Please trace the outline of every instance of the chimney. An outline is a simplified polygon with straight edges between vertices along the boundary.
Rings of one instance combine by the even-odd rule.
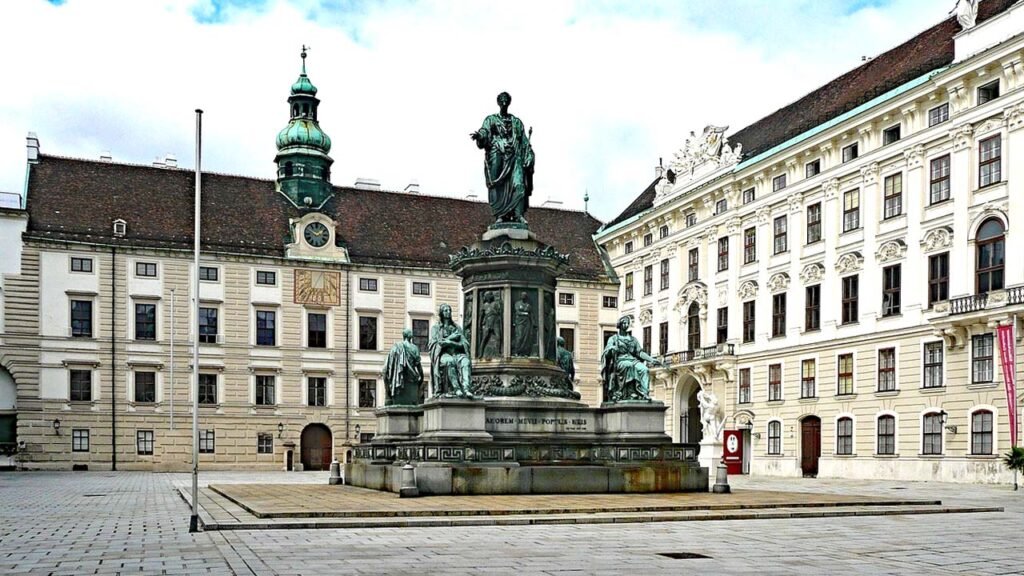
[[[168,153],[165,158],[164,164],[166,168],[177,168],[177,160],[176,155]]]
[[[111,153],[108,149],[107,151],[103,151],[100,153],[99,160],[103,162],[112,162],[112,155]]]
[[[39,159],[40,146],[38,136],[33,132],[28,132],[27,139],[27,159],[29,163],[37,163]]]
[[[544,208],[562,209],[563,203],[562,201],[548,198],[540,207]]]
[[[380,190],[381,186],[379,180],[371,178],[357,177],[354,184],[354,188],[362,190]]]
[[[164,161],[160,158],[159,157],[153,161],[153,167],[164,168],[165,166]]]
[[[664,174],[664,169],[663,165],[662,158],[659,158],[659,162],[655,169],[655,172],[656,178],[661,178]]]
[[[404,192],[412,194],[420,194],[420,185],[417,180],[413,180],[405,187]]]

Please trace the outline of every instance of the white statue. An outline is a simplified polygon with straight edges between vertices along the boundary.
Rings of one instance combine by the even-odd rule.
[[[716,395],[709,389],[701,388],[697,393],[697,398],[701,413],[701,421],[704,437],[719,440],[724,420],[719,414],[719,403]]]
[[[968,30],[975,27],[978,13],[978,6],[979,0],[958,0],[956,5],[950,14],[956,13],[957,20],[963,30]]]

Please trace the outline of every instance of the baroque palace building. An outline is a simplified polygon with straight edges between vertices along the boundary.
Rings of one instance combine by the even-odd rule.
[[[976,12],[950,18],[727,138],[724,129],[711,126],[691,138],[638,197],[595,236],[621,278],[620,309],[637,317],[634,336],[669,365],[654,372],[653,394],[672,406],[666,422],[676,441],[701,441],[701,461],[711,465],[722,454],[722,438],[737,437],[741,471],[757,474],[1000,482],[1010,481],[997,456],[1010,448],[1009,406],[1006,393],[997,326],[1015,326],[1016,358],[1024,357],[1024,233],[1024,142],[1024,5],[1014,0],[983,0]]]
[[[375,408],[384,404],[381,372],[388,349],[408,327],[425,356],[428,335],[441,303],[452,304],[458,321],[463,316],[460,280],[450,272],[448,256],[477,239],[492,220],[487,203],[419,194],[413,186],[402,192],[383,191],[370,182],[342,188],[330,184],[330,139],[319,127],[317,90],[307,75],[304,66],[288,97],[290,120],[277,137],[276,178],[271,180],[216,174],[203,174],[198,335],[191,309],[194,172],[177,168],[174,162],[148,166],[44,155],[34,134],[29,135],[25,209],[0,210],[0,236],[6,253],[0,264],[0,444],[8,465],[38,468],[185,470],[191,466],[191,341],[199,341],[199,449],[202,468],[324,469],[333,458],[348,459],[350,446],[373,436]],[[567,273],[558,281],[557,328],[577,359],[577,387],[586,402],[600,402],[599,361],[602,332],[615,329],[618,289],[606,260],[591,239],[602,223],[585,213],[540,207],[529,211],[530,227],[540,240],[571,256]]]

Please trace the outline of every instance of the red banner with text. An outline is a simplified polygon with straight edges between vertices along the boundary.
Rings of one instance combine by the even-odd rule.
[[[1016,372],[1014,330],[1014,325],[997,326],[997,331],[1002,369],[1007,397],[1009,421],[1009,427],[1011,438],[1011,446],[1016,446],[1018,434],[1017,419],[1016,385],[1015,380]]]

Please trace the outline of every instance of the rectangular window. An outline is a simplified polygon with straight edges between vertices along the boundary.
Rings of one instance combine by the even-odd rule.
[[[806,286],[805,293],[805,331],[816,331],[820,329],[820,285]]]
[[[857,158],[859,154],[859,147],[858,143],[854,143],[847,146],[842,149],[842,162],[845,163],[853,160]]]
[[[212,430],[199,430],[199,454],[211,454],[215,453],[215,432]]]
[[[922,422],[922,453],[926,455],[942,455],[942,419],[940,413],[931,413],[924,416]]]
[[[660,290],[666,290],[669,288],[670,276],[670,265],[668,259],[663,259],[660,264]]]
[[[806,359],[801,362],[801,398],[814,398],[816,395],[816,363],[814,359]]]
[[[558,293],[559,305],[572,306],[575,304],[574,293],[560,292]]]
[[[775,218],[773,223],[774,241],[774,254],[779,254],[788,251],[788,221],[786,216],[780,216]]]
[[[139,430],[137,433],[137,455],[153,455],[154,449],[154,432],[151,430]]]
[[[819,158],[813,161],[805,164],[805,178],[811,178],[817,175],[821,172],[821,163]]]
[[[725,344],[728,338],[728,307],[722,307],[717,309],[716,343],[721,344]]]
[[[198,390],[199,394],[198,399],[199,404],[204,405],[214,405],[218,404],[217,382],[217,374],[199,373]]]
[[[135,340],[156,340],[156,304],[147,304],[135,303]]]
[[[782,364],[773,364],[768,366],[768,401],[778,401],[782,399]]]
[[[949,104],[945,103],[928,110],[928,126],[931,127],[949,120]]]
[[[928,274],[928,306],[931,307],[934,303],[946,300],[948,299],[949,271],[949,253],[941,253],[929,257]]]
[[[643,240],[643,244],[645,247],[649,246],[653,244],[653,235],[652,233],[648,233],[644,235]]]
[[[327,315],[323,313],[307,313],[307,346],[310,348],[327,348]]]
[[[885,415],[878,418],[877,425],[877,454],[882,455],[895,455],[895,419],[893,416]]]
[[[431,286],[429,282],[418,282],[414,281],[412,284],[412,294],[420,296],[429,296],[431,292]]]
[[[199,343],[213,344],[217,342],[218,330],[218,308],[201,307],[199,310]]]
[[[634,249],[634,245],[632,241],[629,241],[624,244],[624,254],[628,254],[632,253]]]
[[[307,406],[320,407],[326,406],[327,388],[327,381],[326,377],[307,377]]]
[[[1001,181],[1001,137],[997,135],[979,142],[979,187],[983,187],[995,184]]]
[[[728,203],[726,199],[720,199],[716,201],[715,210],[716,215],[722,214],[726,212],[728,208]]]
[[[993,415],[991,411],[985,410],[981,410],[972,414],[971,419],[971,454],[978,455],[989,455],[993,454]]]
[[[999,80],[995,80],[977,88],[978,104],[979,106],[996,99],[1000,96],[1000,84]]]
[[[633,272],[628,272],[625,277],[624,292],[624,301],[631,301],[634,299]]]
[[[744,204],[748,204],[754,201],[756,198],[755,188],[753,187],[747,189],[742,192],[742,199]]]
[[[756,228],[753,227],[745,229],[744,233],[744,264],[747,264],[755,262],[757,258],[756,245]]]
[[[768,423],[768,446],[767,450],[769,455],[781,455],[781,422],[777,421],[773,421]]]
[[[358,393],[359,408],[374,408],[376,405],[376,394],[377,382],[373,379],[359,379],[358,384],[359,388]]]
[[[275,397],[276,387],[276,376],[272,375],[259,374],[255,376],[255,405],[268,406],[275,405],[276,401]]]
[[[215,267],[200,266],[200,281],[216,282],[218,281],[219,273],[219,269]]]
[[[574,352],[575,346],[575,329],[571,328],[558,328],[558,334],[564,341],[566,350],[570,352]]]
[[[782,293],[773,295],[772,336],[777,337],[785,336],[786,330],[786,322],[787,300],[786,293]]]
[[[617,296],[608,296],[606,295],[602,297],[602,307],[604,308],[617,309]]]
[[[666,225],[662,225],[659,229],[659,239],[664,239],[668,237],[669,233],[669,227]]]
[[[378,292],[378,280],[375,278],[359,278],[359,290],[367,292]]]
[[[751,402],[751,368],[744,368],[739,370],[738,395],[737,404],[745,404]]]
[[[727,270],[729,265],[729,246],[730,242],[728,237],[722,237],[718,239],[718,257],[717,270],[720,272]]]
[[[258,433],[257,438],[257,454],[273,454],[273,435],[268,433]]]
[[[753,342],[755,338],[755,301],[743,302],[743,342],[746,343]]]
[[[663,322],[659,324],[659,354],[666,354],[668,351],[669,333],[668,335],[669,327],[668,322]]]
[[[837,436],[836,453],[839,455],[853,455],[853,422],[852,418],[845,417],[837,419]]]
[[[787,183],[787,178],[786,174],[781,174],[773,178],[773,192],[778,191],[786,187]]]
[[[90,452],[90,431],[87,429],[72,429],[72,452]]]
[[[930,188],[929,201],[932,205],[949,200],[950,196],[950,157],[948,154],[931,160],[930,165]]]
[[[256,270],[256,284],[259,285],[276,286],[276,272],[272,271]]]
[[[938,341],[936,342],[929,342],[924,345],[924,350],[923,367],[924,371],[923,388],[937,388],[943,386],[943,357],[944,355],[943,342]]]
[[[359,316],[359,350],[377,350],[377,317]]]
[[[157,277],[157,264],[150,262],[136,262],[136,277]]]
[[[859,275],[853,275],[842,278],[841,324],[848,324],[858,322],[859,314]]]
[[[807,207],[807,244],[815,243],[821,240],[822,236],[821,203],[815,203]]]
[[[256,344],[263,346],[272,346],[276,345],[276,312],[268,310],[256,310]]]
[[[137,403],[152,403],[156,401],[156,376],[155,372],[146,371],[134,372],[134,401]]]
[[[645,326],[642,330],[642,345],[644,353],[651,354],[652,344],[652,330],[651,326]]]
[[[644,268],[644,281],[643,292],[644,296],[650,296],[653,292],[653,265],[649,265]]]
[[[901,139],[901,125],[896,125],[883,130],[883,145],[887,145],[895,143]]]
[[[698,280],[699,274],[699,252],[697,248],[693,248],[688,251],[688,281],[692,282]]]
[[[72,300],[70,312],[71,322],[71,337],[91,338],[93,334],[92,321],[93,317],[92,310],[93,301],[89,300]]]
[[[853,354],[849,353],[839,355],[837,361],[837,395],[846,395],[853,394],[854,390],[854,377]]]
[[[883,267],[882,313],[883,317],[895,316],[901,314],[901,264]]]
[[[421,353],[427,351],[429,340],[429,320],[425,319],[412,319],[413,342],[419,349]]]
[[[78,257],[71,257],[71,271],[74,272],[93,273],[93,262],[92,258]]]
[[[687,227],[693,226],[697,224],[697,216],[695,212],[691,212],[686,214],[685,221]]]
[[[884,192],[884,211],[883,215],[884,219],[892,218],[902,214],[902,174],[898,173],[885,177],[883,186]]]
[[[896,391],[896,352],[895,348],[886,348],[878,350],[877,383],[877,391],[881,392],[892,391]]]
[[[71,402],[88,402],[92,401],[92,373],[90,370],[72,369],[69,372],[70,393],[69,398]]]
[[[993,381],[994,362],[993,361],[993,334],[989,333],[972,336],[972,383],[988,383]]]
[[[844,193],[843,214],[843,232],[851,231],[860,228],[860,219],[859,190],[852,190]]]

